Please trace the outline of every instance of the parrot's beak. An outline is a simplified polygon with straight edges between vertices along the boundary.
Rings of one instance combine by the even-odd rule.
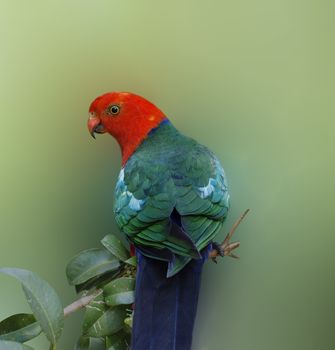
[[[106,132],[104,126],[102,125],[100,120],[95,114],[91,113],[90,114],[88,121],[88,128],[91,135],[95,140],[95,133],[97,133],[101,134]]]

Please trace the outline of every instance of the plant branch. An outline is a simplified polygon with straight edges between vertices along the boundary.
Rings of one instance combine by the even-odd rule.
[[[94,299],[103,292],[102,289],[96,289],[92,294],[86,295],[75,301],[69,305],[64,308],[64,316],[66,317],[70,314],[79,310],[80,309],[85,307],[86,306]]]
[[[247,209],[237,220],[234,224],[225,238],[221,244],[220,247],[221,252],[214,248],[209,254],[209,258],[216,262],[216,257],[221,256],[229,256],[235,258],[239,257],[231,252],[240,246],[240,242],[229,242],[238,227],[250,210],[251,209]],[[71,314],[85,307],[94,299],[104,291],[101,288],[97,289],[91,294],[83,296],[69,305],[64,308],[64,316],[66,317]]]
[[[235,258],[239,258],[239,257],[231,252],[240,246],[240,242],[229,242],[237,228],[243,220],[250,210],[251,209],[248,209],[244,211],[244,212],[237,220],[234,224],[225,238],[221,244],[220,247],[221,252],[217,249],[213,249],[209,254],[209,258],[211,258],[216,262],[215,258],[218,256],[229,256]]]

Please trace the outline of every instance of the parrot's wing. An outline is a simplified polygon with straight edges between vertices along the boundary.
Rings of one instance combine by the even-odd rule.
[[[157,142],[149,148],[147,144],[132,156],[120,173],[116,188],[116,197],[115,208],[116,220],[120,228],[127,236],[145,255],[170,262],[168,275],[176,273],[192,258],[200,258],[200,251],[208,245],[218,232],[227,213],[229,196],[224,172],[216,157],[207,148],[188,138],[182,136],[160,149]]]
[[[201,250],[211,242],[221,227],[224,219],[227,215],[229,207],[229,195],[224,171],[221,165],[214,155],[208,149],[204,149],[201,153],[193,154],[193,158],[197,156],[197,161],[191,158],[190,163],[194,165],[186,167],[186,172],[198,175],[193,177],[191,185],[181,186],[179,189],[179,196],[177,197],[176,210],[180,213],[182,226],[196,244],[197,248]]]
[[[229,207],[229,197],[226,179],[224,171],[220,163],[212,152],[202,145],[197,144],[189,150],[187,159],[182,167],[184,176],[180,176],[174,180],[176,187],[176,210],[180,215],[181,226],[192,239],[199,251],[203,251],[203,257],[207,257],[208,249],[204,250],[215,237],[221,228],[224,220],[227,215]],[[182,257],[177,257],[173,264],[169,264],[169,274],[173,275],[182,269],[189,261]]]
[[[172,229],[176,224],[171,219],[171,215],[175,206],[174,185],[163,162],[159,166],[152,164],[144,164],[135,158],[126,168],[121,170],[116,188],[115,216],[118,225],[131,241],[137,245],[147,248],[147,256],[149,248],[154,248],[153,253],[154,256],[163,260],[171,260],[166,258],[166,249],[170,250],[174,253],[183,256],[198,258],[199,253],[192,239],[180,228]],[[157,248],[160,254],[157,254]],[[159,174],[154,176],[154,173]]]

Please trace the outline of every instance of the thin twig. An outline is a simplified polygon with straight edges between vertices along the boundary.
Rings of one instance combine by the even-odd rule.
[[[97,289],[91,294],[84,296],[77,300],[72,303],[64,308],[64,315],[65,317],[74,312],[79,310],[80,309],[85,307],[86,306],[94,299],[99,295],[102,293],[102,289]]]
[[[240,246],[240,242],[233,242],[231,243],[229,242],[237,228],[243,220],[250,210],[251,209],[247,209],[238,219],[234,224],[222,243],[221,244],[222,251],[224,256],[229,256],[235,258],[239,258],[239,257],[231,252],[234,250]],[[213,259],[215,261],[216,256],[220,256],[220,252],[216,249],[214,249],[209,253],[209,257]]]

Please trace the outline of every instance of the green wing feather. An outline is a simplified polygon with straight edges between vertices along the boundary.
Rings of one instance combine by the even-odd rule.
[[[199,257],[199,252],[213,240],[220,229],[228,211],[229,205],[229,198],[225,176],[222,166],[212,152],[195,141],[182,135],[169,123],[164,123],[146,139],[131,157],[121,171],[117,182],[115,207],[116,221],[121,230],[126,234],[129,240],[139,247],[150,247],[160,250],[168,249],[174,256],[174,263],[167,275],[172,275],[178,272],[190,259]],[[182,230],[188,239],[183,239],[171,234],[171,214],[175,209],[180,215]]]

